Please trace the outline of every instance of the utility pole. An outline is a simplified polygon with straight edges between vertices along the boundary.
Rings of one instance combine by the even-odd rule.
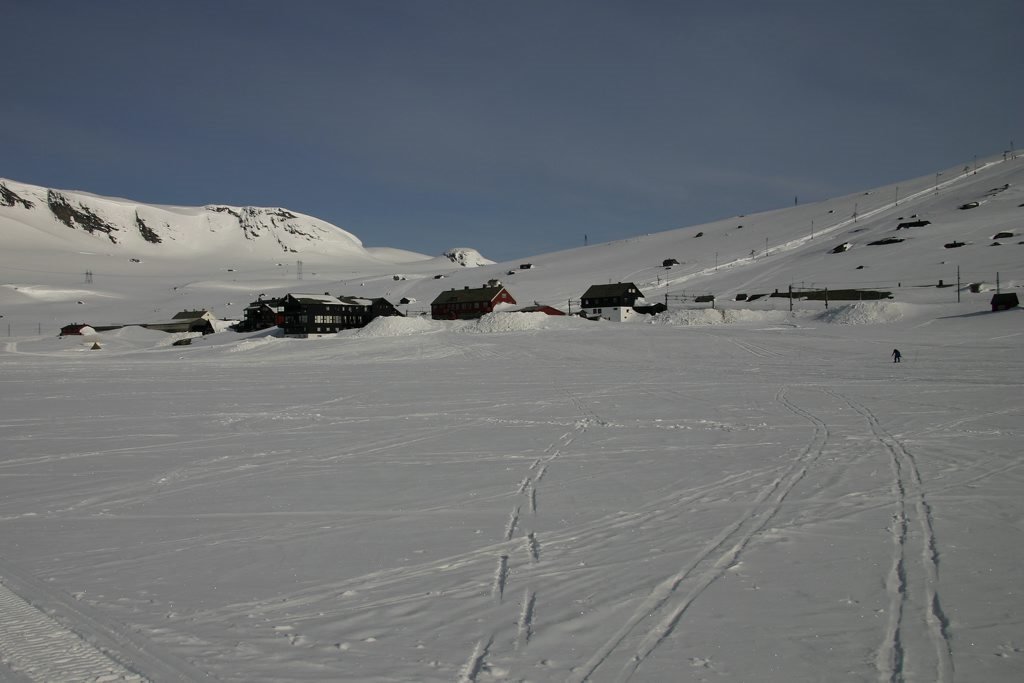
[[[957,302],[959,303],[961,302],[960,281],[960,268],[958,264],[957,269],[957,288],[956,286],[957,294]]]
[[[769,248],[768,245],[769,241],[767,237],[765,239],[765,255],[767,258]]]
[[[85,283],[88,284],[92,284],[93,282],[93,273],[91,270],[87,270],[86,272],[85,270]]]
[[[788,288],[789,300],[789,311],[792,312],[793,310],[793,301],[792,288],[792,284],[790,284]]]
[[[303,278],[303,263],[300,259],[296,262],[297,264],[297,280],[301,281]]]
[[[899,186],[897,185],[895,189],[895,206],[898,206],[899,196]]]
[[[812,218],[811,222],[810,239],[814,239],[814,221]]]
[[[715,270],[717,273],[718,267],[718,253],[716,250],[715,255]]]

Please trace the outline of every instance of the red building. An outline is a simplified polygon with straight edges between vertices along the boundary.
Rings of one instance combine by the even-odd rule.
[[[508,304],[515,305],[516,301],[498,280],[491,280],[484,286],[477,288],[466,287],[461,290],[452,289],[438,295],[431,304],[431,318],[439,320],[470,319],[479,318],[486,314],[494,311],[499,304]]]

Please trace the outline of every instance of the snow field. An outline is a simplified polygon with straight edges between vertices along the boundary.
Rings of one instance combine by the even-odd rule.
[[[770,681],[859,679],[1016,681],[1020,665],[1012,578],[1021,559],[1016,527],[1022,472],[1015,456],[1024,366],[1015,354],[1015,314],[978,319],[913,315],[885,325],[737,326],[616,325],[550,318],[542,330],[464,335],[465,324],[405,319],[320,341],[214,335],[185,349],[167,347],[139,332],[132,348],[67,356],[43,340],[9,344],[0,355],[7,391],[0,400],[7,451],[0,465],[0,519],[10,562],[148,641],[166,662],[188,662],[206,675],[227,681],[326,680],[674,680],[688,677]],[[888,362],[892,345],[904,349],[904,364]]]

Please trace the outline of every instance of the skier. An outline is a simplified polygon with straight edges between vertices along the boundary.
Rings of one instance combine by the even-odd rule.
[[[901,353],[898,349],[894,349],[892,353],[893,361],[895,363],[900,363],[901,361]]]

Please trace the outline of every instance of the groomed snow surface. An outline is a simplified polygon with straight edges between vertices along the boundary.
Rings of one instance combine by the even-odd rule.
[[[1,465],[0,655],[10,680],[435,681],[1018,681],[1024,669],[1020,586],[1022,497],[1020,312],[986,313],[970,306],[873,302],[799,312],[689,311],[623,325],[535,315],[495,314],[475,323],[381,318],[366,328],[315,341],[225,332],[174,348],[165,334],[130,328],[86,338],[16,338],[1,345],[3,458]],[[891,363],[891,348],[903,350],[903,363]]]

